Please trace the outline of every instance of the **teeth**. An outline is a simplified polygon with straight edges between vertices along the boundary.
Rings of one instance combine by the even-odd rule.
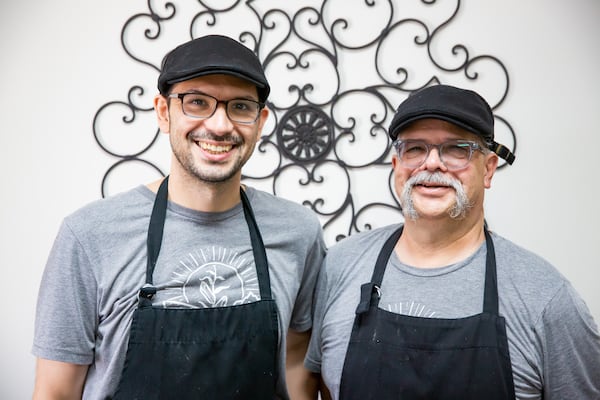
[[[201,142],[200,143],[200,147],[204,150],[206,150],[213,153],[222,153],[230,151],[232,149],[232,145],[217,145]]]

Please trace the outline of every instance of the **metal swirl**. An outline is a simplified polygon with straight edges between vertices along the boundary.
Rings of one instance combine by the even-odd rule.
[[[244,181],[270,187],[273,194],[294,200],[312,209],[321,219],[329,244],[352,234],[402,219],[391,172],[391,148],[387,128],[397,105],[413,91],[433,84],[446,83],[475,89],[486,98],[494,110],[497,130],[502,142],[516,152],[517,137],[507,118],[499,114],[509,92],[509,73],[502,61],[491,54],[473,54],[468,45],[460,43],[447,44],[444,32],[457,21],[462,1],[454,3],[424,0],[408,6],[399,0],[323,0],[318,7],[287,4],[269,8],[265,2],[234,0],[223,2],[200,0],[193,5],[189,2],[147,0],[147,11],[136,13],[125,22],[121,34],[121,45],[132,61],[157,73],[168,41],[175,41],[167,32],[184,27],[190,39],[205,34],[221,33],[233,37],[254,51],[261,60],[273,88],[267,104],[271,115],[253,156],[242,172]],[[134,121],[152,112],[152,105],[141,106],[145,87],[155,87],[155,82],[139,83],[131,85],[126,100],[112,100],[99,107],[93,122],[93,135],[100,149],[116,160],[106,170],[101,185],[101,193],[105,197],[107,177],[134,163],[145,165],[157,174],[165,175],[151,155],[159,134],[156,129],[151,136],[140,132]],[[120,129],[136,131],[128,137],[139,137],[144,145],[134,150],[123,150],[118,143],[107,142],[107,125],[114,126],[120,115]]]

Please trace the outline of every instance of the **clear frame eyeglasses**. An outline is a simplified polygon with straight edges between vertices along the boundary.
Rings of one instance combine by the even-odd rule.
[[[440,144],[432,144],[419,140],[402,140],[398,139],[393,142],[399,161],[404,167],[411,168],[417,168],[424,164],[427,159],[432,148],[436,148],[438,152],[441,162],[445,165],[448,170],[458,170],[467,167],[472,158],[474,151],[478,150],[485,154],[485,149],[479,144],[473,141],[463,140],[452,140],[444,142]]]
[[[213,116],[219,103],[225,104],[226,114],[231,121],[242,124],[253,124],[258,118],[262,109],[266,104],[251,100],[238,98],[227,100],[219,100],[212,96],[202,93],[189,92],[185,93],[172,93],[167,96],[170,98],[176,98],[180,99],[183,113],[188,117],[200,119],[207,119]]]

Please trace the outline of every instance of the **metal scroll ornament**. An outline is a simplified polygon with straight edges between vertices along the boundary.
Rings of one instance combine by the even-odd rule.
[[[391,169],[392,148],[386,130],[398,104],[412,92],[426,86],[442,83],[473,89],[482,94],[494,109],[497,140],[516,151],[516,137],[510,123],[498,113],[509,91],[509,75],[503,63],[492,55],[472,55],[467,47],[444,35],[460,11],[460,1],[417,0],[413,2],[365,0],[282,1],[268,0],[158,1],[149,0],[145,11],[131,16],[122,27],[121,44],[126,53],[146,75],[137,75],[125,101],[111,101],[99,107],[93,122],[94,137],[101,149],[115,160],[104,175],[101,187],[103,197],[112,193],[111,182],[130,177],[132,185],[140,182],[139,167],[151,175],[164,175],[168,167],[169,151],[154,151],[161,142],[152,107],[161,59],[169,49],[189,39],[208,34],[224,34],[236,39],[254,51],[261,59],[273,90],[267,103],[270,116],[253,156],[244,169],[243,178],[246,183],[309,206],[321,219],[328,244],[355,233],[403,220],[393,187]]]

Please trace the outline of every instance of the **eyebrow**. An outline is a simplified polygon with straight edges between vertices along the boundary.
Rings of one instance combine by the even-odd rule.
[[[255,102],[260,103],[260,101],[250,95],[245,95],[235,96],[226,100],[221,99],[211,94],[202,91],[197,89],[191,89],[183,91],[179,92],[175,92],[177,93],[184,94],[200,94],[215,98],[220,101],[239,100],[250,100]]]

